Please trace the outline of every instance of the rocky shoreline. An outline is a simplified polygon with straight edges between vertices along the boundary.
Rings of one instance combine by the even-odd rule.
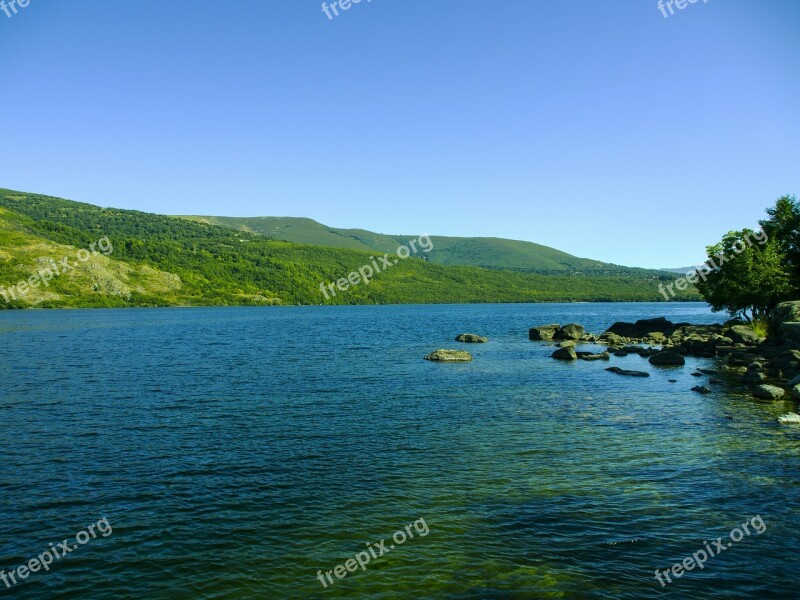
[[[674,367],[685,366],[685,356],[720,359],[720,371],[738,378],[738,382],[755,397],[763,399],[779,399],[789,395],[796,400],[800,400],[800,301],[781,303],[775,310],[769,324],[769,331],[767,337],[760,337],[749,324],[736,320],[729,321],[723,324],[695,325],[688,323],[673,323],[662,317],[637,321],[633,323],[617,322],[600,335],[589,334],[582,325],[571,323],[566,325],[550,324],[530,328],[529,339],[536,341],[559,342],[559,348],[552,353],[553,358],[566,361],[581,360],[610,360],[611,355],[621,357],[637,353],[655,366]],[[607,351],[601,353],[579,352],[574,348],[581,343],[607,345]],[[647,377],[649,373],[612,367],[606,369],[620,375]],[[721,374],[716,371],[705,370],[695,374],[711,376],[710,383],[722,383],[714,375]],[[712,390],[702,384],[691,389],[700,393],[708,393]]]
[[[708,385],[723,384],[722,375],[735,382],[754,397],[769,400],[791,399],[800,401],[800,300],[780,304],[773,312],[766,336],[760,336],[751,325],[739,320],[731,320],[723,324],[696,325],[689,323],[672,323],[664,317],[639,320],[633,323],[617,322],[599,335],[588,333],[583,325],[572,323],[563,326],[555,323],[529,328],[529,339],[559,346],[552,353],[552,358],[563,361],[610,361],[613,357],[624,357],[635,353],[655,367],[678,368],[686,366],[686,357],[715,358],[721,363],[719,369],[701,369],[690,374],[699,378],[706,376]],[[423,358],[436,362],[470,362],[473,358],[469,352],[462,350],[439,349]],[[612,366],[605,370],[621,376],[648,378],[648,372]],[[454,340],[466,344],[486,344],[489,338],[471,333],[461,333]],[[778,419],[783,424],[800,424],[800,414],[788,413]],[[700,383],[690,389],[701,394],[710,394],[713,389]],[[606,345],[603,351],[580,351],[580,345]]]

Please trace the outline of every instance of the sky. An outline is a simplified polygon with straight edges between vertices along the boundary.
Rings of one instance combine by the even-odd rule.
[[[168,214],[309,217],[331,226],[361,228],[383,233],[502,237],[537,242],[580,256],[631,266],[682,267],[702,262],[705,248],[730,230],[753,227],[780,195],[800,193],[800,2],[793,0],[700,0],[664,17],[655,0],[365,0],[328,18],[319,0],[34,0],[8,17],[0,11],[0,186],[107,206]]]

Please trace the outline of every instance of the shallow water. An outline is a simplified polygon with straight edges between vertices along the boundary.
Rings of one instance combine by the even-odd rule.
[[[665,315],[673,321],[714,322],[725,320],[699,304],[552,304],[510,305],[159,309],[0,312],[0,568],[8,572],[104,517],[114,528],[8,590],[0,580],[0,597],[19,598],[639,598],[672,597],[796,598],[800,570],[800,428],[777,425],[776,416],[794,408],[790,402],[761,402],[731,391],[700,396],[689,389],[703,381],[689,375],[697,368],[714,368],[714,360],[691,358],[683,369],[656,369],[638,356],[612,359],[610,364],[652,372],[650,379],[625,378],[606,372],[607,362],[566,364],[549,358],[552,346],[527,340],[527,329],[535,324],[578,322],[599,333],[614,321]],[[654,569],[667,569],[758,514],[767,525],[662,589]],[[384,539],[421,518],[427,529],[368,564],[325,588],[317,577]],[[463,347],[452,340],[461,331],[489,335],[489,344],[468,346],[476,360],[463,364],[435,364],[421,359],[433,349]]]

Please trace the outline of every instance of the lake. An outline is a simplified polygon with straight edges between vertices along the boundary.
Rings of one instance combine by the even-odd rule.
[[[716,360],[688,358],[685,368],[655,368],[636,355],[606,361],[565,363],[549,358],[554,347],[526,339],[531,325],[577,322],[598,334],[615,321],[664,316],[676,322],[711,323],[726,320],[702,304],[633,303],[12,311],[0,311],[0,569],[9,572],[69,538],[78,548],[9,588],[0,581],[0,597],[26,599],[467,598],[797,598],[800,579],[800,427],[779,426],[775,417],[794,408],[792,402],[762,402],[724,385],[705,397],[689,390],[705,380],[690,375],[698,368],[715,368]],[[722,537],[731,547],[662,586],[654,576]],[[468,349],[475,361],[461,364],[431,363],[422,357],[438,348]],[[76,534],[105,518],[111,531],[76,545]],[[758,516],[765,527],[731,544],[730,532]],[[626,378],[604,371],[609,364],[651,372],[650,378]],[[462,331],[489,336],[489,344],[465,346],[452,341]]]

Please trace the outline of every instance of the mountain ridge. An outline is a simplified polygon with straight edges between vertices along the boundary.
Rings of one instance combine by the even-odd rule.
[[[618,274],[657,275],[658,270],[624,266],[575,256],[560,250],[533,242],[496,237],[431,236],[433,248],[426,256],[433,263],[452,266],[473,266],[490,269],[509,270],[545,274],[556,274],[581,273],[601,275]],[[332,227],[306,217],[233,217],[186,215],[174,215],[178,218],[220,226],[285,241],[330,247],[353,249],[379,253],[392,252],[412,236],[406,235],[382,234],[358,228],[340,228]]]

